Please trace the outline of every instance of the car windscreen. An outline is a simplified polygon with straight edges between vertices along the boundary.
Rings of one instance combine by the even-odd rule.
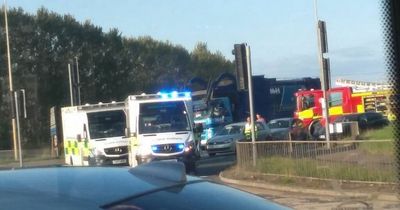
[[[140,104],[139,123],[139,134],[158,133],[172,132],[185,131],[190,131],[190,125],[188,121],[188,113],[187,113],[184,101],[170,101],[168,102],[156,102],[144,103]]]
[[[334,121],[337,122],[355,121],[358,121],[358,118],[362,115],[357,114],[355,115],[345,115],[337,117]]]
[[[242,132],[244,128],[243,127],[243,126],[236,125],[232,125],[232,126],[229,125],[224,127],[217,131],[216,135],[227,135],[238,134]]]
[[[286,209],[285,207],[276,204],[257,196],[235,189],[225,186],[208,182],[198,182],[200,183],[185,184],[187,185],[174,187],[132,198],[131,200],[111,206],[107,206],[104,208],[109,210],[120,209],[140,209],[147,210],[145,209],[160,210],[195,210],[199,209],[210,210],[217,210],[221,209],[238,210],[249,209],[254,210],[263,209]]]
[[[268,127],[272,129],[279,128],[288,128],[290,127],[290,123],[289,120],[274,120],[272,121],[271,121],[268,123]]]
[[[116,110],[112,111],[108,111],[96,112],[87,113],[88,122],[89,126],[89,133],[91,138],[94,139],[124,136],[124,130],[126,126],[125,114],[123,110]]]

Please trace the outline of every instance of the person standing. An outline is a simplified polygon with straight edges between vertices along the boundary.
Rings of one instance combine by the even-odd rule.
[[[245,125],[244,133],[246,141],[247,140],[251,140],[251,118],[249,117],[247,117],[247,121]]]
[[[255,121],[260,122],[266,123],[266,121],[261,115],[257,113],[256,116],[257,120]]]
[[[246,140],[251,141],[252,139],[251,133],[252,131],[252,127],[251,118],[249,117],[248,116],[247,121],[245,125],[244,133],[245,137]],[[255,137],[257,140],[257,126],[254,127],[255,131]]]

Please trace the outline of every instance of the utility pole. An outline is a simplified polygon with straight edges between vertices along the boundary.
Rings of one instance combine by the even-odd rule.
[[[6,0],[4,0],[4,8],[5,24],[7,51],[8,66],[9,82],[9,96],[11,103],[11,109],[12,117],[11,121],[12,127],[13,140],[13,144],[14,156],[15,160],[18,160],[18,150],[17,145],[16,126],[16,122],[15,111],[16,107],[14,107],[13,98],[14,98],[13,89],[12,69],[11,66],[10,47],[9,40],[8,27],[7,8],[7,4]]]
[[[78,64],[78,58],[76,55],[75,59],[76,65],[76,76],[77,82],[76,80],[77,96],[77,105],[81,105],[81,100],[80,85],[79,67]]]
[[[330,146],[329,141],[330,143],[329,112],[329,103],[327,91],[330,87],[330,71],[329,58],[325,58],[328,56],[325,56],[328,51],[327,36],[326,30],[326,26],[325,22],[318,19],[317,0],[314,0],[315,15],[316,21],[317,30],[318,50],[318,58],[320,66],[320,74],[321,86],[323,93],[323,100],[320,101],[323,110],[323,117],[325,120],[325,137],[327,144],[328,149]]]
[[[68,70],[69,78],[70,94],[70,102],[71,106],[74,106],[74,98],[73,87],[72,80],[71,69],[71,65],[72,64],[68,63]]]

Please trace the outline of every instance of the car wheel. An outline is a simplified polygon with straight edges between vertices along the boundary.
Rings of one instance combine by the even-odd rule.
[[[194,161],[189,161],[191,162],[186,162],[185,165],[186,173],[188,174],[190,173],[195,174],[196,170],[196,162]]]
[[[313,141],[314,140],[318,140],[320,135],[322,134],[322,126],[320,122],[318,121],[314,121],[310,124],[309,129],[309,135],[312,136]]]

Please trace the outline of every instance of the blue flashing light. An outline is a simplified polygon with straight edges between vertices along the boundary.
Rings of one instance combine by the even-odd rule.
[[[173,91],[172,93],[171,91],[171,98],[178,98],[178,92],[177,91]]]
[[[178,148],[182,150],[184,149],[184,144],[178,144]]]
[[[156,146],[152,146],[151,148],[153,152],[157,151],[158,149],[158,147]]]
[[[161,92],[161,91],[156,94],[160,96],[161,96],[162,99],[168,99],[185,98],[191,98],[191,92],[180,92],[176,91],[166,92]]]
[[[166,93],[160,93],[162,99],[168,99],[168,94]]]
[[[191,93],[189,92],[184,92],[184,96],[187,98],[190,98],[191,97]]]

